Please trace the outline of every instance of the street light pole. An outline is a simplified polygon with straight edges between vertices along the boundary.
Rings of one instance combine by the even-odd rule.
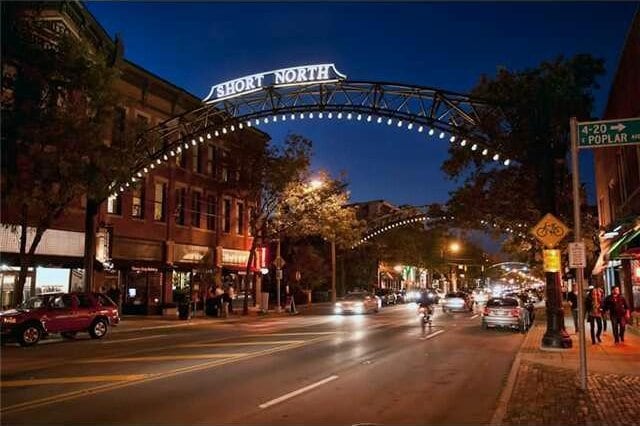
[[[337,299],[336,290],[336,249],[335,238],[332,238],[331,243],[331,252],[332,274],[332,279],[331,283],[332,287],[332,291],[331,302],[335,304]]]
[[[276,304],[277,302],[276,312],[279,313],[281,312],[281,303],[280,299],[281,295],[281,289],[282,269],[277,264],[276,269]],[[281,242],[279,237],[276,241],[277,241],[276,255],[276,259],[281,259]]]

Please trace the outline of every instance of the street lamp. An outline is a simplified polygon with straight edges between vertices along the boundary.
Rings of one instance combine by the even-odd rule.
[[[448,244],[445,244],[441,251],[442,256],[442,260],[443,266],[446,266],[446,252],[448,251],[452,253],[456,253],[460,252],[461,248],[460,242],[453,241]],[[455,274],[453,274],[451,270],[451,266],[449,266],[449,280],[451,284],[451,291],[456,291],[456,280]]]

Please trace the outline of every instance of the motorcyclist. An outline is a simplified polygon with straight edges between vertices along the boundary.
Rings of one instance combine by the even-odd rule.
[[[418,302],[419,308],[427,308],[429,315],[433,314],[433,306],[436,302],[437,295],[433,290],[429,290],[421,292]]]

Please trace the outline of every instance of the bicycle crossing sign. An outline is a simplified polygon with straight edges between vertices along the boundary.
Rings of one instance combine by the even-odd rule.
[[[544,245],[549,248],[555,247],[560,241],[566,237],[569,231],[569,228],[552,214],[548,213],[530,230],[531,234]]]

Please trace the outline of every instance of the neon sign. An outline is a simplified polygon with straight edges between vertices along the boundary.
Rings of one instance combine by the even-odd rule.
[[[338,72],[334,64],[318,64],[316,65],[309,65],[286,68],[247,76],[225,82],[212,86],[210,92],[202,101],[206,103],[211,103],[258,91],[265,87],[275,86],[280,87],[292,85],[299,85],[323,82],[331,82],[346,79],[346,75]]]

